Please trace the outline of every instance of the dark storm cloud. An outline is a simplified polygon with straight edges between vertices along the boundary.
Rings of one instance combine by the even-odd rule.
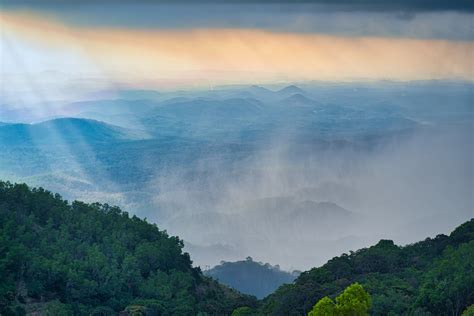
[[[328,0],[270,0],[206,0],[202,1],[182,0],[104,0],[100,1],[84,0],[80,1],[58,0],[2,0],[0,4],[15,6],[28,6],[33,7],[56,6],[75,6],[95,4],[117,5],[126,4],[182,4],[187,5],[206,4],[282,4],[304,4],[323,5],[336,10],[360,10],[389,11],[393,10],[410,11],[428,11],[449,10],[474,11],[474,1],[468,0],[393,0]]]
[[[473,40],[473,27],[474,1],[459,0],[451,1],[401,0],[395,1],[353,0],[300,0],[292,1],[264,0],[224,1],[210,0],[206,1],[166,0],[151,1],[141,0],[136,1],[128,0],[81,1],[51,0],[38,1],[26,0],[0,0],[4,9],[37,12],[52,15],[67,24],[80,27],[106,27],[152,29],[221,28],[235,28],[258,29],[282,32],[313,33],[348,36],[372,36],[441,39],[456,40]]]

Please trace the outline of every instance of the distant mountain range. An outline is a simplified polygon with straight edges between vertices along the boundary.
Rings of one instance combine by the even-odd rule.
[[[101,201],[131,209],[183,237],[197,264],[214,265],[221,260],[234,261],[249,255],[261,260],[269,258],[285,267],[309,267],[341,252],[360,247],[395,231],[393,227],[405,227],[405,213],[420,206],[431,192],[440,188],[453,196],[452,200],[423,206],[444,215],[448,219],[424,226],[423,234],[448,228],[466,213],[465,186],[451,175],[462,175],[462,150],[470,150],[458,135],[468,139],[474,117],[474,109],[471,105],[473,85],[467,83],[425,82],[421,83],[307,83],[285,86],[250,86],[220,87],[207,91],[176,91],[130,90],[102,91],[79,100],[53,101],[48,108],[43,104],[0,104],[0,164],[0,177],[37,186],[46,186],[70,200]],[[363,229],[371,219],[365,214],[385,211],[387,204],[391,214],[400,214],[400,223],[393,223],[391,232],[380,229],[375,236]],[[453,128],[461,130],[449,138],[450,150],[433,150],[434,143],[443,140],[444,131]],[[401,186],[391,182],[409,174],[413,174],[412,183]],[[417,170],[432,181],[423,185],[417,182]],[[410,191],[432,188],[415,198]],[[457,218],[448,213],[449,206],[456,204]],[[410,223],[427,218],[423,215],[407,219]],[[424,149],[426,156],[421,163],[416,159]],[[295,249],[320,249],[306,254]],[[268,257],[259,257],[259,253],[271,251]],[[444,156],[456,156],[453,163]],[[439,184],[436,179],[452,179]],[[369,207],[364,201],[375,201]],[[379,189],[387,193],[372,193]],[[407,243],[411,237],[402,236]]]

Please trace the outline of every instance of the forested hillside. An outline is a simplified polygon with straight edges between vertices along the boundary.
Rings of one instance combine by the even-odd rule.
[[[246,296],[223,286],[204,276],[198,268],[193,268],[188,254],[182,252],[183,242],[176,237],[169,236],[154,225],[111,206],[78,202],[69,203],[60,197],[42,189],[30,189],[25,185],[0,182],[0,315],[20,315],[36,312],[40,315],[116,315],[121,311],[128,311],[125,315],[137,310],[152,315],[229,315],[238,306],[255,306],[255,298]]]
[[[190,256],[182,251],[183,243],[179,238],[169,236],[152,224],[106,204],[87,204],[77,201],[70,203],[43,189],[30,189],[25,184],[0,183],[0,315],[115,315],[120,312],[124,315],[231,315],[307,315],[322,297],[335,298],[352,284],[359,283],[371,296],[370,315],[459,315],[474,302],[474,218],[461,225],[448,236],[440,235],[402,248],[389,240],[382,240],[374,246],[334,258],[321,267],[302,273],[293,283],[281,286],[278,290],[261,301],[226,287],[203,275],[199,268],[193,268]]]
[[[277,266],[273,266],[268,263],[255,262],[251,257],[247,257],[246,260],[231,262],[223,262],[219,265],[212,268],[203,273],[212,277],[222,283],[247,294],[254,295],[258,298],[262,298],[273,292],[281,285],[286,283],[290,283],[295,279],[299,272],[290,273],[282,270]]]
[[[342,292],[346,287],[355,282],[360,283],[372,297],[371,315],[459,315],[469,306],[474,303],[474,218],[454,230],[449,236],[441,235],[404,247],[397,246],[390,240],[382,240],[374,246],[334,258],[321,267],[302,273],[293,284],[281,286],[276,292],[265,299],[256,314],[262,315],[306,315],[315,303],[325,296],[333,298]]]

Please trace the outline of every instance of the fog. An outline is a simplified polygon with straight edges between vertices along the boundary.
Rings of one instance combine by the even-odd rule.
[[[351,142],[343,144],[326,143],[320,146],[308,145],[276,139],[262,149],[238,161],[217,156],[200,160],[190,168],[169,169],[165,174],[156,174],[148,189],[158,193],[152,201],[157,211],[145,215],[173,234],[177,234],[187,242],[186,250],[190,251],[196,265],[213,266],[221,261],[241,259],[248,255],[258,260],[278,264],[287,269],[305,269],[322,264],[336,255],[370,245],[382,238],[392,239],[399,244],[411,243],[441,233],[448,233],[459,224],[473,216],[473,183],[474,179],[472,125],[437,128],[422,128],[408,134],[377,140],[373,145]]]

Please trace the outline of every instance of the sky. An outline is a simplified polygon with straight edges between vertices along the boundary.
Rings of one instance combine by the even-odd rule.
[[[369,0],[347,1],[245,1],[237,2],[145,1],[103,1],[98,4],[91,1],[77,1],[73,3],[63,0],[34,2],[25,0],[15,1],[3,0],[1,4],[0,22],[1,32],[1,77],[10,83],[9,88],[2,88],[3,95],[13,94],[33,86],[56,94],[71,90],[71,86],[85,90],[96,87],[122,86],[163,89],[202,87],[206,88],[226,84],[244,84],[290,82],[313,80],[336,81],[385,80],[428,80],[432,79],[473,80],[474,7],[470,1],[373,1]]]

